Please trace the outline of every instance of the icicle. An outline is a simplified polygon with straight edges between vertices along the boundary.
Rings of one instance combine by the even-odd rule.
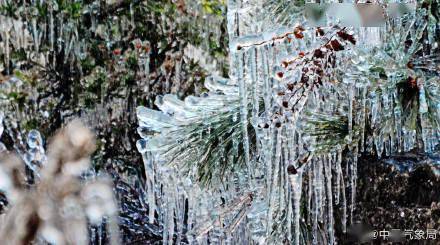
[[[267,51],[268,50],[267,46],[262,48],[261,57],[262,68],[261,70],[262,74],[261,74],[263,81],[263,95],[265,110],[266,112],[270,111],[271,107],[272,107],[271,103],[272,97],[272,88],[270,83],[269,70],[269,63]]]
[[[350,167],[349,165],[350,171],[349,177],[350,179],[350,192],[351,190],[350,199],[351,197],[350,206],[350,224],[354,223],[353,222],[353,217],[356,204],[356,200],[355,202],[356,196],[357,174],[357,162],[358,158],[357,153],[357,148],[355,147],[352,151],[354,155],[349,157],[350,163]]]
[[[336,171],[336,176],[335,185],[336,183],[335,190],[335,203],[336,205],[339,204],[340,199],[340,195],[341,191],[340,182],[344,180],[342,178],[341,180],[342,170],[341,164],[342,162],[342,150],[340,149],[338,149],[336,154],[335,155],[335,162],[336,168],[335,173]],[[344,191],[346,190],[341,190]]]
[[[177,185],[177,192],[179,196],[177,201],[176,204],[175,211],[176,209],[176,224],[177,230],[176,237],[177,235],[176,244],[181,244],[181,239],[184,237],[182,236],[184,229],[185,209],[185,196],[179,193],[184,193],[184,190],[180,184],[178,187]],[[181,184],[183,183],[178,183]]]
[[[175,193],[172,186],[173,185],[173,181],[172,177],[168,175],[162,177],[167,177],[170,181],[167,183],[163,183],[163,192],[160,197],[164,198],[163,200],[161,209],[162,211],[162,215],[161,221],[163,225],[163,235],[162,233],[163,240],[163,244],[173,244],[174,233],[175,221],[174,216],[175,212],[174,208],[175,198]]]
[[[260,99],[258,94],[259,90],[259,83],[257,71],[257,57],[259,54],[257,49],[252,49],[249,51],[250,53],[249,63],[251,76],[252,96],[252,118],[258,118],[259,114],[259,101]]]
[[[4,115],[2,111],[0,111],[0,139],[4,131],[3,121],[4,119]],[[7,150],[6,146],[0,141],[0,153]]]
[[[54,52],[52,51],[54,51],[54,22],[53,9],[52,4],[49,4],[49,33],[50,51]]]
[[[267,217],[267,236],[269,236],[272,231],[273,219],[274,214],[276,210],[276,201],[278,194],[278,188],[277,190],[278,184],[279,168],[280,164],[279,164],[281,156],[281,129],[275,129],[275,135],[274,148],[268,147],[271,151],[275,152],[274,159],[271,166],[270,164],[268,167],[273,169],[273,173],[269,176],[267,176],[269,180],[270,185],[268,203],[269,207]]]
[[[286,169],[283,181],[285,182],[284,191],[285,197],[287,200],[284,205],[287,205],[287,217],[294,217],[294,198],[296,197],[294,191],[294,186],[296,189],[296,185],[292,185],[292,173],[295,178],[295,173],[299,166],[295,166],[291,165],[291,159],[296,159],[296,150],[298,143],[298,139],[295,134],[295,127],[291,125],[286,125],[285,136],[283,140],[284,157],[283,166]],[[295,218],[293,218],[293,221],[288,220],[287,225],[287,236],[289,239],[294,238],[296,234],[291,225],[295,225]],[[303,167],[299,170],[302,174],[304,168]],[[290,171],[289,173],[289,168],[292,170],[294,169],[296,171]],[[295,233],[292,236],[292,230]]]
[[[340,180],[341,186],[342,200],[341,208],[342,206],[342,214],[341,218],[342,228],[343,233],[346,233],[347,223],[347,208],[346,191],[344,178],[341,178]],[[342,169],[340,173],[342,176]]]
[[[245,164],[248,170],[249,176],[251,180],[253,173],[252,167],[249,165],[250,163],[249,147],[248,124],[248,90],[246,82],[244,78],[243,73],[242,54],[236,54],[236,59],[239,65],[237,67],[237,73],[236,73],[238,81],[239,87],[239,93],[241,101],[240,106],[240,111],[241,121],[243,146],[244,150],[243,155],[244,153]]]
[[[317,158],[313,160],[313,197],[314,197],[312,209],[313,209],[312,216],[313,214],[313,226],[312,224],[313,239],[312,243],[314,244],[318,244],[319,243],[318,239],[319,227],[318,221],[321,220],[322,210],[322,180],[323,182],[322,175],[322,164],[321,160],[318,156]]]
[[[410,151],[415,146],[416,134],[416,130],[411,129],[407,129],[405,126],[402,131],[403,133],[403,150],[406,152]]]
[[[155,172],[154,161],[152,158],[151,154],[150,154],[146,153],[143,157],[145,169],[146,179],[147,195],[149,207],[149,215],[148,219],[149,223],[154,223],[155,219],[154,215],[156,211],[155,191]],[[138,145],[138,151],[143,152],[139,149]],[[145,156],[148,154],[149,156],[150,157]],[[137,142],[141,142],[141,140]]]
[[[302,178],[303,170],[304,169],[300,168],[297,173],[289,175],[289,179],[291,186],[292,197],[293,207],[294,213],[293,211],[293,216],[294,230],[293,228],[294,234],[294,242],[293,244],[299,245],[300,243],[300,232],[301,234],[300,221],[301,217],[300,210],[301,203],[302,185]]]
[[[425,89],[425,85],[424,85],[426,82],[423,76],[417,80],[417,85],[419,89],[419,115],[421,123],[422,129],[422,138],[424,149],[425,152],[429,152],[433,151],[436,144],[438,144],[435,140],[436,137],[432,137],[432,130],[433,132],[431,120],[429,119],[428,112],[428,106]],[[431,114],[435,114],[432,111]]]
[[[324,209],[325,197],[325,185],[324,181],[325,181],[323,174],[324,161],[323,157],[319,157],[318,159],[319,159],[317,163],[318,167],[317,178],[317,186],[314,188],[317,188],[318,197],[317,201],[318,209],[318,215],[319,213],[318,220],[323,223],[324,218]]]
[[[390,102],[388,89],[384,89],[382,95],[383,113],[382,111],[383,116],[383,120],[387,122],[391,122],[392,120],[392,108],[393,108]],[[391,150],[392,146],[391,147],[390,133],[385,131],[380,134],[384,135],[383,140],[384,140],[383,145],[384,145],[385,155],[388,156],[391,154]],[[388,127],[389,123],[385,123],[384,127]]]
[[[362,93],[361,109],[360,114],[360,120],[359,124],[361,137],[360,142],[361,151],[363,152],[364,151],[365,141],[365,127],[367,115],[366,114],[367,89],[368,90],[366,87],[363,87],[362,89],[361,87]]]
[[[348,128],[349,142],[351,142],[353,135],[353,113],[354,107],[353,109],[354,96],[354,92],[352,86],[354,85],[350,84],[349,83],[348,93],[349,93],[348,97],[349,103],[348,116]]]
[[[38,55],[40,46],[39,41],[39,36],[37,26],[37,19],[34,17],[31,22],[32,24],[33,35],[34,45],[34,46],[35,51]]]
[[[327,158],[328,159],[324,159],[323,164],[324,162],[324,168],[326,183],[327,203],[328,211],[327,215],[328,219],[327,221],[328,225],[328,229],[329,239],[328,244],[331,245],[335,243],[334,225],[333,208],[333,201],[332,180],[332,171],[331,173],[332,167],[332,157],[330,153]]]
[[[400,152],[402,151],[402,113],[400,100],[399,100],[397,88],[395,88],[393,92],[394,105],[394,120],[396,129],[395,130],[396,133],[395,134],[397,151]]]
[[[308,225],[311,225],[311,217],[314,215],[312,210],[313,205],[312,201],[313,191],[313,165],[314,164],[310,163],[307,169],[308,175],[308,183],[307,192],[308,190],[307,198],[308,196],[307,205],[307,209],[309,213],[308,218]]]
[[[8,28],[6,28],[5,33],[5,49],[4,47],[5,55],[5,59],[6,73],[9,74],[10,70],[10,66],[9,68],[10,62],[10,29]]]
[[[169,226],[168,231],[168,240],[166,244],[173,244],[173,240],[175,235],[174,230],[175,232],[175,222],[174,218],[175,211],[172,207],[173,202],[175,202],[175,200],[170,200],[168,203],[169,207],[168,208],[167,207],[168,211],[167,221]]]
[[[373,91],[370,93],[371,109],[371,125],[375,125],[378,120],[379,110],[379,108],[380,104],[375,91]]]

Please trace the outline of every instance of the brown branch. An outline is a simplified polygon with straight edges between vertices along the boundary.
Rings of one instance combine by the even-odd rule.
[[[260,42],[247,45],[240,46],[240,45],[237,46],[237,50],[241,50],[242,48],[246,48],[256,46],[261,46],[266,44],[270,42],[274,42],[278,40],[282,40],[286,38],[288,38],[290,43],[290,35],[294,35],[297,39],[301,39],[305,36],[301,33],[306,30],[302,27],[300,26],[296,26],[293,32],[288,32],[280,36],[276,36],[274,37],[270,40],[265,40]]]

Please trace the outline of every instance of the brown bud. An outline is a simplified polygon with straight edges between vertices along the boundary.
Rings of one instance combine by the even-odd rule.
[[[306,29],[302,28],[304,27],[298,26],[296,28],[295,26],[294,32],[295,33],[293,33],[296,38],[298,39],[302,39],[304,36],[302,32]]]
[[[344,50],[344,46],[337,40],[335,39],[331,41],[330,40],[331,47],[332,45],[333,50],[338,51]]]
[[[348,41],[354,45],[356,44],[356,41],[353,35],[349,35],[348,37]]]
[[[346,31],[342,30],[340,31],[338,31],[337,34],[341,39],[346,40],[348,39],[348,35],[349,35]]]
[[[309,80],[308,76],[307,75],[303,75],[301,78],[301,82],[303,83],[307,83]]]
[[[329,42],[327,45],[326,43],[324,47],[330,50],[333,50],[333,48]]]
[[[302,32],[295,32],[294,34],[297,39],[301,39],[304,38],[304,34],[303,36]]]
[[[326,33],[319,27],[317,27],[316,32],[316,36],[322,36]]]
[[[314,57],[317,58],[323,58],[324,56],[323,51],[322,53],[321,49],[315,49],[314,52]]]
[[[296,169],[293,165],[289,165],[287,168],[287,171],[289,175],[293,175],[297,174],[297,170]]]

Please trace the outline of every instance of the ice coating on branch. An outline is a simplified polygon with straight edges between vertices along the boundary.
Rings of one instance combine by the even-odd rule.
[[[32,130],[28,133],[27,137],[27,141],[28,149],[23,158],[27,166],[34,172],[38,175],[39,173],[39,169],[46,163],[47,159],[46,155],[45,154],[45,150],[43,144],[43,140],[41,134],[36,130]]]
[[[433,151],[439,142],[439,81],[435,68],[423,74],[413,69],[416,63],[429,64],[433,59],[425,63],[413,59],[420,47],[420,39],[427,24],[410,14],[390,21],[389,25],[379,28],[348,28],[335,25],[318,28],[310,28],[300,14],[301,7],[289,5],[289,1],[231,0],[228,4],[228,29],[230,40],[230,67],[229,80],[215,75],[206,80],[205,87],[210,91],[199,97],[189,96],[182,101],[175,95],[158,96],[155,104],[161,111],[138,107],[139,133],[142,138],[136,144],[143,157],[147,179],[146,190],[150,206],[149,223],[157,222],[163,225],[162,241],[167,245],[185,238],[190,244],[209,242],[275,244],[338,244],[335,232],[339,227],[344,233],[354,221],[356,209],[357,159],[362,154],[374,154],[381,157],[411,150],[421,145],[426,152]],[[336,212],[341,219],[335,221]],[[416,14],[424,14],[422,9]],[[305,211],[299,212],[304,205]]]
[[[137,142],[138,151],[143,152],[147,179],[147,192],[150,208],[150,223],[155,222],[154,211],[160,214],[158,219],[163,225],[163,243],[170,243],[177,235],[174,230],[187,231],[186,235],[188,240],[201,239],[211,230],[215,230],[218,225],[217,222],[203,219],[203,213],[210,212],[212,207],[216,206],[220,207],[221,195],[215,191],[211,192],[203,192],[197,184],[198,180],[206,184],[219,183],[218,177],[230,173],[227,165],[237,161],[242,161],[239,157],[239,145],[240,131],[239,122],[236,118],[239,113],[238,89],[231,84],[225,79],[217,77],[208,78],[207,87],[212,90],[202,97],[189,97],[182,101],[172,94],[157,98],[156,104],[163,112],[159,112],[142,107],[137,108],[139,124],[138,131],[143,138]],[[244,204],[238,203],[230,206],[232,214],[227,213],[230,232],[235,231],[246,211]],[[184,223],[185,210],[183,205],[186,199],[188,200],[188,224]],[[208,169],[203,165],[205,161],[215,165]],[[163,186],[159,192],[155,189],[159,186]],[[173,217],[172,213],[176,213],[177,221]],[[230,179],[232,185],[235,179]],[[231,177],[224,178],[225,182]]]

